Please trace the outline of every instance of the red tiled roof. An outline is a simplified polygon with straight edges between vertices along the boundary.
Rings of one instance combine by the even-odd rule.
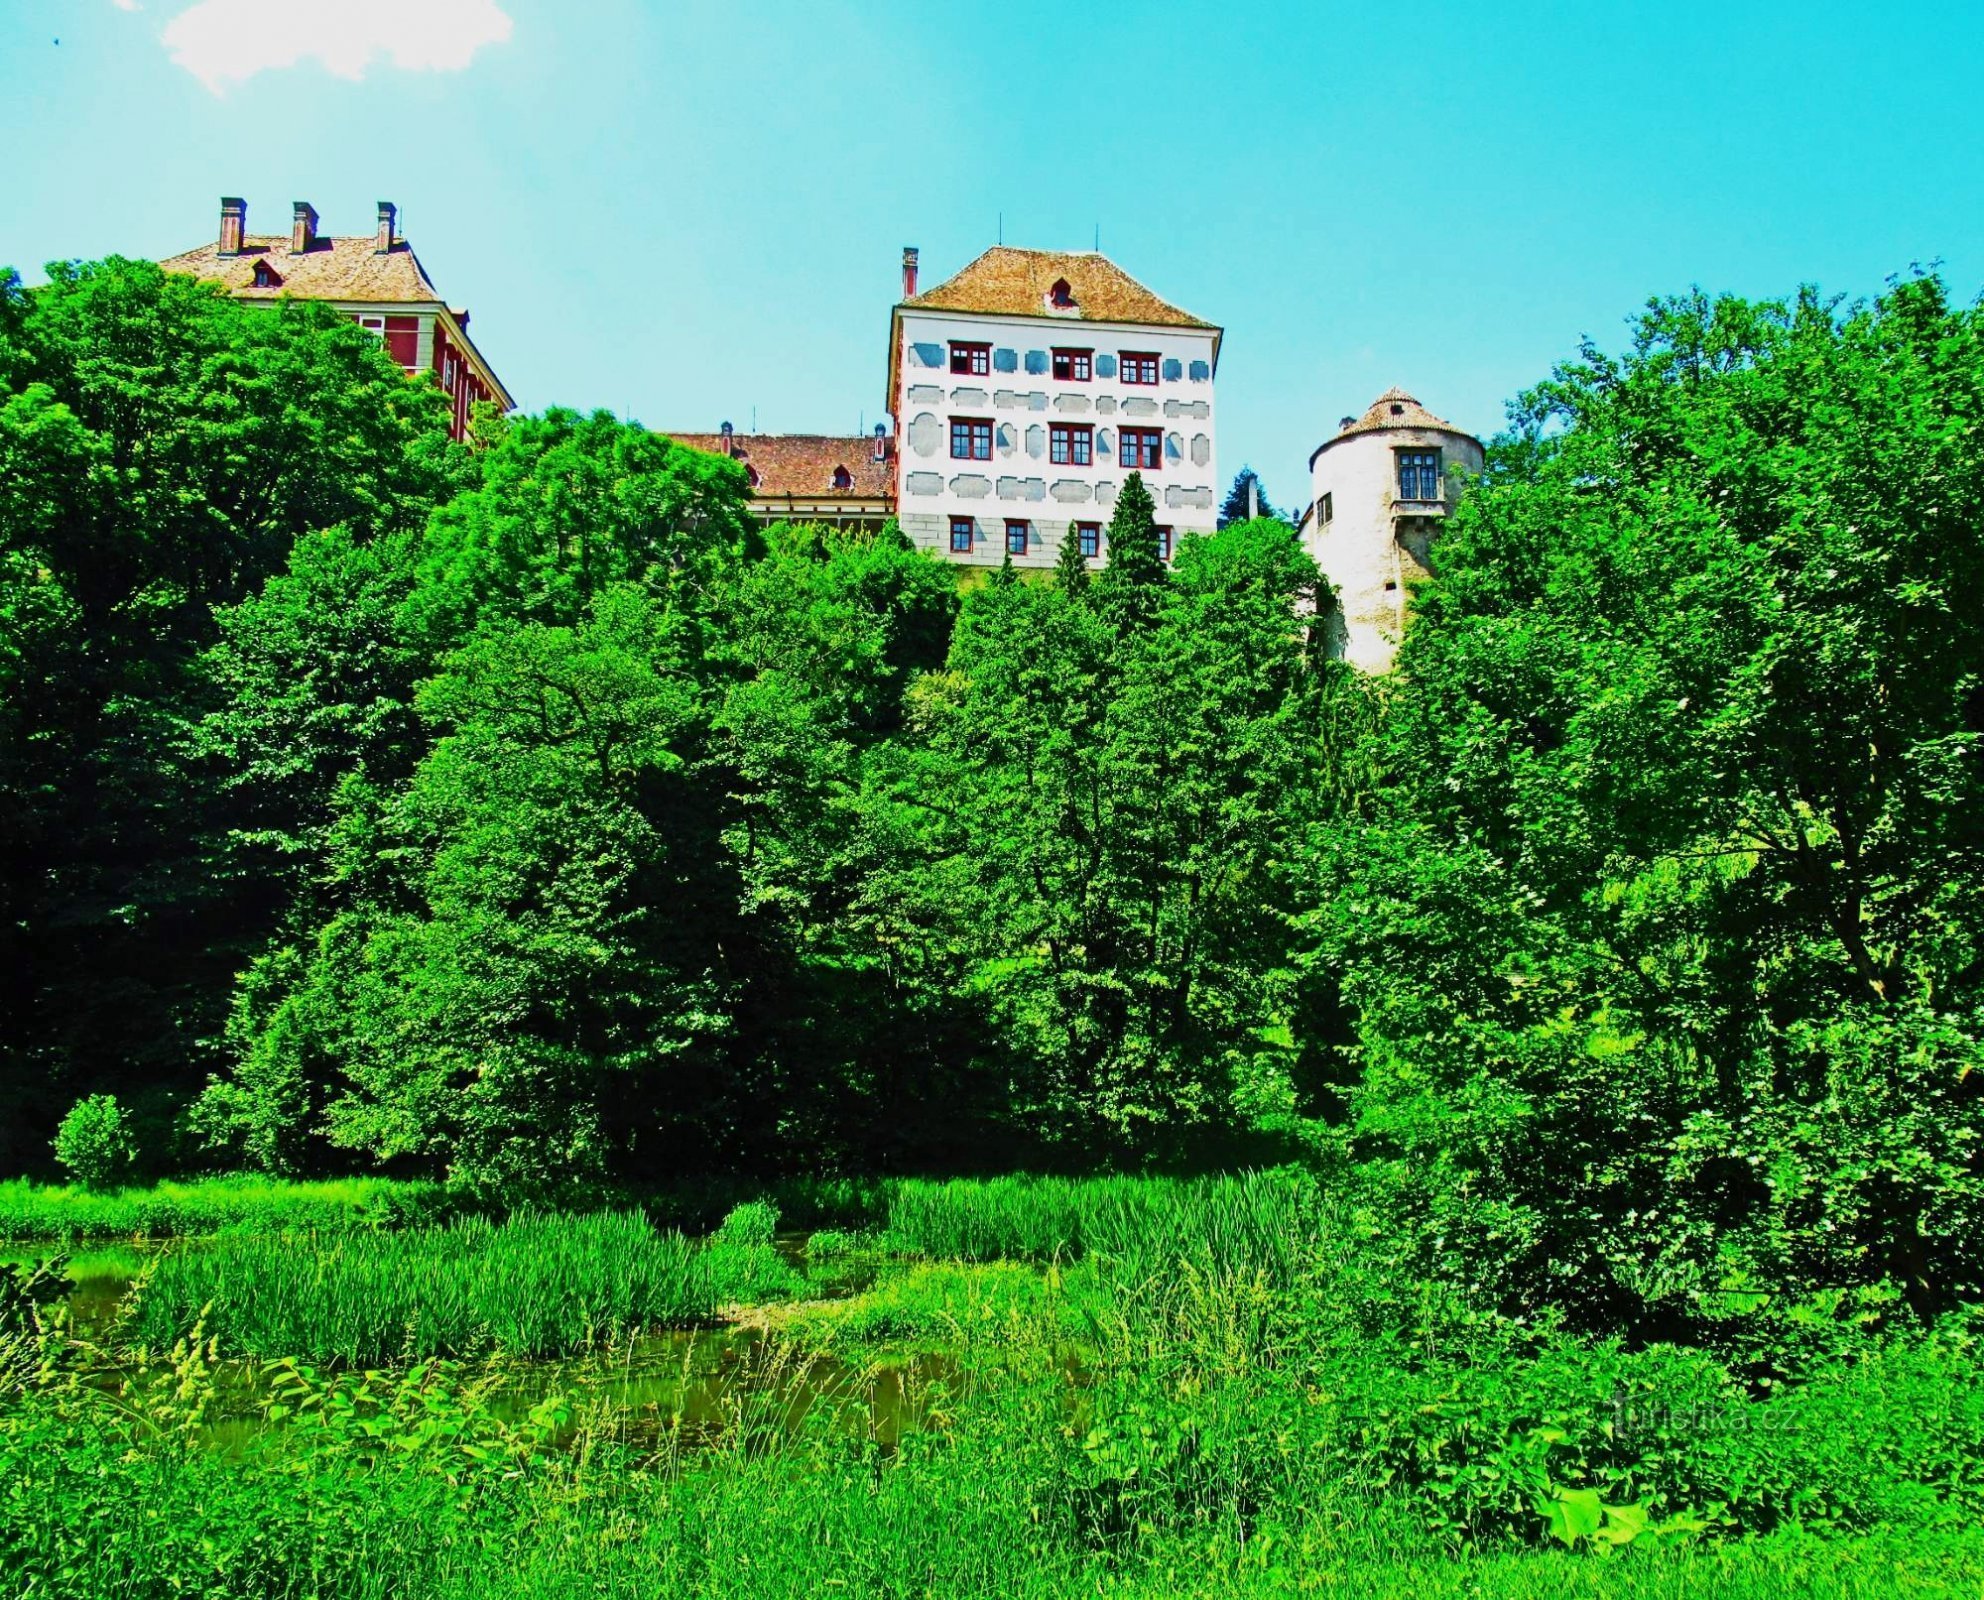
[[[306,253],[291,254],[291,236],[248,236],[241,254],[223,258],[214,242],[161,261],[163,269],[218,281],[232,294],[245,299],[275,299],[286,292],[300,299],[385,303],[441,303],[441,298],[410,248],[400,239],[388,253],[378,253],[376,237],[318,237]],[[255,278],[256,263],[266,263],[280,283],[257,288]]]
[[[949,279],[902,303],[918,309],[947,310],[1210,329],[1216,326],[1168,304],[1099,252],[1053,252],[994,246]],[[1068,284],[1072,306],[1055,307],[1050,296],[1057,281]]]
[[[1431,413],[1413,396],[1402,388],[1394,386],[1379,396],[1361,417],[1347,420],[1337,433],[1316,448],[1309,458],[1312,466],[1317,456],[1339,441],[1363,434],[1393,430],[1427,430],[1440,431],[1466,438],[1474,438],[1455,425]]]
[[[730,436],[728,451],[754,474],[753,495],[759,499],[787,497],[824,498],[835,496],[887,499],[894,495],[894,460],[874,460],[874,436],[769,435],[740,433]],[[726,453],[723,434],[668,432],[664,436],[684,446],[719,454]],[[846,469],[849,486],[835,488],[835,469]]]

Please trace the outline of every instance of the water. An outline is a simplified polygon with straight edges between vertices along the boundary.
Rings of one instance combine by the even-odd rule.
[[[755,1326],[645,1335],[606,1352],[565,1359],[532,1361],[496,1354],[471,1373],[493,1380],[487,1403],[504,1420],[521,1421],[544,1399],[561,1400],[572,1417],[562,1432],[567,1443],[585,1430],[650,1450],[698,1449],[743,1437],[791,1436],[804,1425],[823,1426],[892,1450],[901,1438],[928,1425],[931,1410],[965,1378],[955,1357],[929,1352],[864,1362],[799,1352]],[[65,1255],[72,1290],[66,1302],[76,1336],[92,1342],[114,1334],[117,1311],[148,1260],[164,1249],[202,1248],[200,1240],[76,1247]],[[245,1448],[267,1429],[265,1367],[248,1361],[222,1361],[218,1414],[205,1432],[211,1444],[224,1450]],[[808,1277],[809,1299],[852,1297],[872,1286],[881,1268],[874,1260],[837,1262],[807,1272],[805,1233],[778,1238],[780,1255]],[[0,1266],[43,1262],[66,1253],[50,1245],[0,1242]],[[96,1380],[113,1389],[129,1374],[107,1365]]]

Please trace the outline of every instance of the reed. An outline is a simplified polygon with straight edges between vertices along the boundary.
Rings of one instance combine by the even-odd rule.
[[[497,1225],[475,1217],[437,1228],[385,1233],[226,1236],[200,1247],[167,1251],[138,1292],[131,1332],[140,1346],[163,1349],[206,1311],[206,1326],[228,1353],[332,1359],[359,1366],[493,1348],[528,1356],[567,1355],[645,1331],[707,1324],[715,1316],[719,1286],[709,1251],[679,1234],[656,1231],[638,1212],[585,1215],[519,1214]]]
[[[1315,1181],[1298,1171],[1277,1170],[1252,1174],[1191,1179],[1119,1176],[1078,1179],[1021,1175],[984,1180],[904,1181],[890,1195],[883,1246],[898,1256],[977,1262],[1005,1259],[1040,1261],[1105,1256],[1132,1278],[1167,1274],[1186,1262],[1219,1274],[1260,1273],[1276,1284],[1292,1282],[1314,1237],[1319,1202]]]

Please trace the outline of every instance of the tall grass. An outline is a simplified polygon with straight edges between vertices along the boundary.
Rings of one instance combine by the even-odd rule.
[[[897,1255],[976,1262],[1004,1259],[1041,1261],[1105,1255],[1130,1277],[1157,1275],[1188,1262],[1223,1273],[1259,1271],[1278,1284],[1291,1281],[1314,1234],[1317,1200],[1315,1181],[1290,1169],[1253,1174],[1191,1179],[1119,1176],[1077,1179],[1020,1175],[989,1180],[903,1181],[890,1193],[883,1245]]]
[[[206,1326],[228,1354],[330,1358],[360,1365],[494,1348],[532,1357],[573,1353],[642,1331],[702,1325],[714,1320],[723,1264],[695,1240],[656,1230],[638,1213],[588,1215],[522,1214],[496,1225],[473,1217],[439,1228],[386,1233],[349,1232],[308,1237],[241,1235],[167,1252],[139,1287],[131,1327],[137,1343],[163,1349],[206,1312]]]
[[[215,1233],[229,1228],[323,1230],[439,1222],[473,1207],[468,1197],[439,1184],[364,1177],[307,1183],[241,1174],[100,1192],[77,1185],[44,1185],[22,1180],[0,1181],[0,1239],[69,1241],[92,1238],[160,1238]]]

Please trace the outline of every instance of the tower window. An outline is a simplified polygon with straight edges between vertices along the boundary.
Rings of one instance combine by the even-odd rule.
[[[1329,524],[1333,519],[1333,493],[1327,491],[1317,500],[1317,514],[1319,524]]]
[[[1435,450],[1400,450],[1398,454],[1400,499],[1415,501],[1438,501],[1441,497],[1440,453]]]

